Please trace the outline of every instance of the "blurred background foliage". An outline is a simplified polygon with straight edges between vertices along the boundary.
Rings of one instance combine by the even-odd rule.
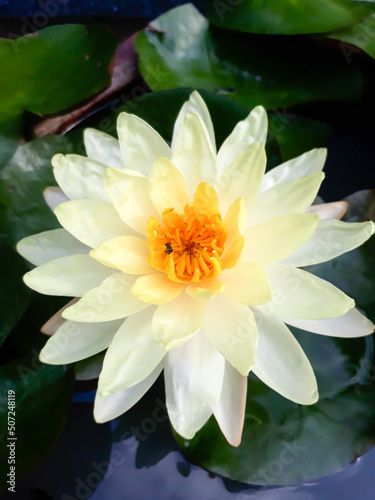
[[[0,2],[0,35],[0,266],[1,272],[0,307],[2,322],[0,329],[0,436],[6,436],[6,395],[9,388],[17,389],[17,431],[23,441],[17,479],[27,475],[54,446],[67,416],[74,389],[76,401],[91,400],[101,356],[75,367],[79,380],[73,388],[73,367],[49,367],[38,362],[38,352],[46,340],[39,328],[65,301],[30,293],[21,280],[29,265],[15,251],[16,242],[25,236],[57,227],[56,219],[44,202],[43,189],[55,184],[50,161],[55,152],[84,154],[82,130],[90,125],[116,136],[116,117],[122,110],[142,116],[169,141],[178,110],[193,89],[200,89],[213,118],[218,145],[254,106],[261,104],[268,110],[270,128],[267,143],[268,169],[313,148],[325,145],[329,150],[322,196],[327,202],[348,197],[348,220],[375,219],[373,148],[374,143],[375,23],[375,1],[341,0],[213,0],[190,3],[167,1],[58,2]],[[375,433],[374,378],[371,374],[373,347],[371,340],[343,340],[313,337],[303,332],[295,332],[317,372],[322,397],[317,405],[306,409],[283,400],[253,377],[249,378],[249,397],[243,444],[237,449],[230,448],[223,440],[213,419],[190,443],[175,437],[188,459],[226,477],[250,483],[263,483],[254,471],[279,455],[285,444],[296,441],[310,450],[277,477],[278,485],[313,479],[333,472],[363,454],[373,445]],[[314,269],[315,273],[333,282],[355,298],[360,308],[375,322],[375,245],[372,239],[359,249]],[[120,429],[148,414],[150,398],[163,397],[160,379],[155,391],[126,416],[119,419]],[[160,440],[171,443],[165,453],[177,446],[167,425]],[[0,450],[0,470],[5,470],[6,450]],[[140,452],[150,453],[150,449],[138,439]],[[42,412],[49,414],[47,427]],[[125,431],[134,438],[134,431]]]

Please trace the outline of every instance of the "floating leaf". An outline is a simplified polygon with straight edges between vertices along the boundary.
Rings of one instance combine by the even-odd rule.
[[[208,22],[191,4],[187,4],[166,13],[151,23],[150,27],[141,32],[136,39],[136,48],[140,55],[140,69],[143,77],[152,90],[160,90],[181,87],[201,88],[226,94],[250,109],[261,103],[267,109],[280,108],[312,100],[335,100],[356,99],[360,96],[362,85],[360,74],[354,63],[350,66],[336,53],[306,38],[277,37],[246,35],[210,27]]]
[[[209,0],[208,7],[208,17],[210,21],[218,26],[235,30],[261,34],[284,34],[293,35],[298,34],[321,33],[346,27],[354,24],[370,13],[375,3],[371,1],[345,0],[215,0]]]
[[[22,280],[22,276],[27,270],[24,260],[12,249],[2,241],[0,241],[0,273],[1,277],[0,292],[0,315],[1,319],[0,332],[0,346],[7,336],[25,312],[29,303],[30,292],[24,284]]]
[[[335,31],[326,35],[330,38],[341,41],[340,48],[348,64],[352,61],[352,55],[360,53],[361,50],[365,52],[373,58],[375,58],[375,14],[372,15],[355,25],[341,30]]]
[[[51,449],[55,443],[63,427],[70,405],[73,389],[74,375],[72,367],[44,365],[38,361],[37,356],[33,355],[18,359],[0,368],[0,384],[2,388],[0,398],[0,433],[2,445],[0,453],[0,466],[2,471],[9,472],[8,458],[10,454],[10,444],[15,442],[16,476],[18,481],[33,469]],[[8,428],[8,394],[14,395],[15,406],[14,411],[16,415],[10,415],[15,421],[14,435],[10,435]],[[3,473],[0,480],[0,489],[7,487],[7,475]]]

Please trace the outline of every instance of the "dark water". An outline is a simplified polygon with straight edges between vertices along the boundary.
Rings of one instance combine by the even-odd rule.
[[[53,13],[53,17],[91,15],[100,16],[155,17],[164,12],[176,6],[181,5],[188,2],[180,0],[72,0],[0,0],[0,16],[7,17],[21,17],[25,16],[31,18],[45,14],[50,15]],[[207,3],[206,0],[196,0],[191,2],[203,11]]]

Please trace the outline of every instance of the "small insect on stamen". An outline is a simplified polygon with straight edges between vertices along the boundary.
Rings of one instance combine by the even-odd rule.
[[[173,251],[172,247],[170,243],[166,243],[165,246],[165,252],[166,254],[170,254],[174,252]]]

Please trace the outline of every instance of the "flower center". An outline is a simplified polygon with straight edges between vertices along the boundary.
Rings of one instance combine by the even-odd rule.
[[[151,217],[147,226],[147,236],[150,253],[147,262],[153,267],[167,274],[171,280],[179,282],[197,282],[218,276],[222,270],[222,262],[220,258],[224,250],[224,246],[227,236],[227,231],[219,212],[199,210],[189,203],[185,205],[183,215],[171,208],[165,209],[162,215],[164,225],[160,224],[155,217]]]

